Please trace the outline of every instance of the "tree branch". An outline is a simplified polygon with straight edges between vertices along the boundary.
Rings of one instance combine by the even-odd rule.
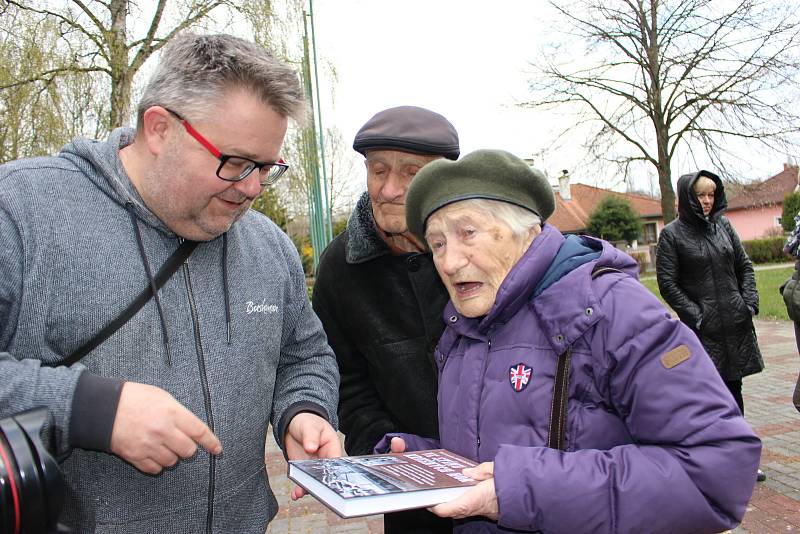
[[[102,72],[110,74],[107,69],[100,67],[82,67],[73,66],[50,69],[44,71],[34,76],[24,79],[15,81],[9,84],[0,85],[0,90],[4,90],[18,87],[41,81],[48,83],[56,76],[62,74],[88,73],[93,72]]]

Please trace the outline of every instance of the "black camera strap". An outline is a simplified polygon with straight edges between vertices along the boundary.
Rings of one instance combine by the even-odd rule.
[[[132,302],[113,320],[94,336],[75,351],[63,361],[58,362],[58,365],[70,366],[79,361],[86,355],[104,342],[135,315],[154,295],[149,283]],[[169,280],[192,253],[199,242],[185,240],[170,256],[154,276],[156,290],[160,289]]]

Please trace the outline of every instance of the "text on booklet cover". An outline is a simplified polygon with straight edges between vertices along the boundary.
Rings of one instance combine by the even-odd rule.
[[[307,490],[318,499],[344,517],[434,505],[455,498],[476,482],[462,473],[462,469],[477,465],[465,458],[443,449],[402,453],[394,453],[326,459],[290,461],[289,477]]]

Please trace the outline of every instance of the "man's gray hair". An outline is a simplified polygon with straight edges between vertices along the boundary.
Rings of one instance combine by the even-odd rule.
[[[181,114],[188,120],[197,120],[205,117],[219,104],[227,91],[244,87],[283,117],[292,118],[301,123],[305,120],[306,108],[303,90],[295,70],[275,58],[264,48],[252,42],[226,34],[204,35],[185,33],[175,38],[164,48],[158,65],[144,92],[137,109],[137,128],[142,129],[144,111],[153,106],[163,106]]]
[[[478,198],[473,198],[458,203],[478,210],[486,214],[507,225],[511,230],[515,238],[522,239],[526,237],[531,229],[537,227],[541,227],[541,218],[530,210],[521,207],[507,202],[497,200]]]

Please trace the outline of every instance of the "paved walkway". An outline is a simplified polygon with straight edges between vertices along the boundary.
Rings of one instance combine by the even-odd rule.
[[[800,416],[791,403],[791,396],[800,365],[791,322],[756,320],[756,326],[767,367],[764,373],[744,379],[745,408],[748,420],[763,440],[762,468],[769,475],[766,482],[758,484],[741,526],[733,531],[734,534],[773,534],[791,532],[800,533]],[[341,520],[309,496],[293,503],[289,498],[290,484],[286,477],[286,465],[280,452],[270,437],[267,449],[267,465],[271,483],[279,502],[280,510],[267,532],[273,534],[293,533],[324,534],[353,534],[382,533],[382,516]]]
[[[759,343],[767,366],[764,372],[744,379],[745,409],[746,417],[763,441],[762,468],[768,476],[767,481],[758,484],[742,524],[734,533],[769,533],[800,532],[800,415],[791,404],[791,397],[800,367],[800,360],[794,338],[793,325],[788,321],[756,321]]]

